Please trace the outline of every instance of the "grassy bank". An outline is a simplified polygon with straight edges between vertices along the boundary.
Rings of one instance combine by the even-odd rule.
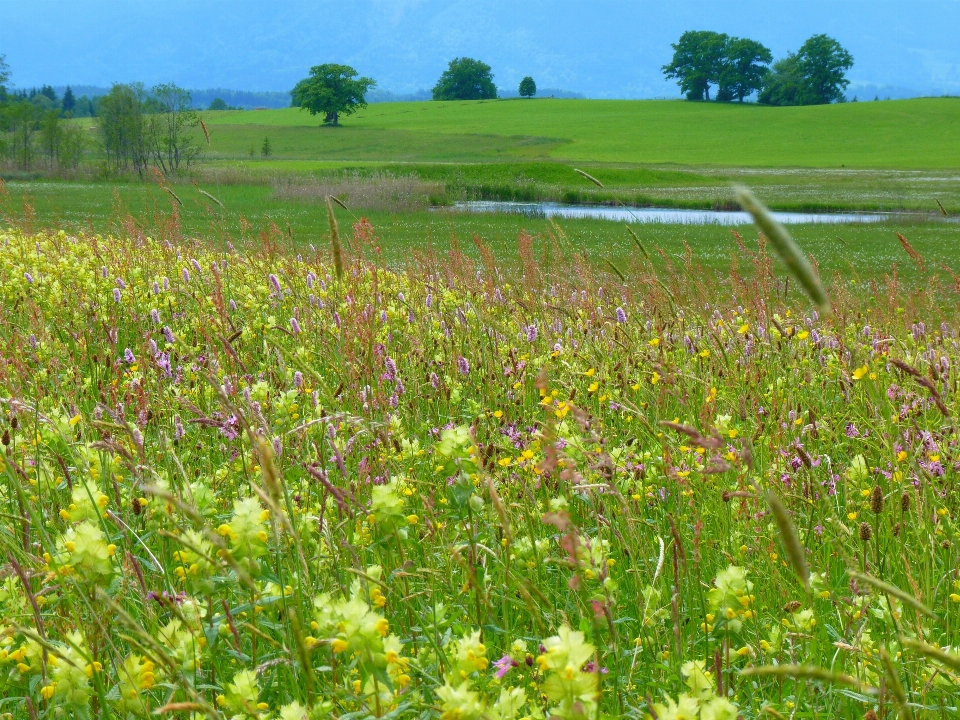
[[[10,182],[0,204],[3,222],[33,229],[52,227],[102,233],[134,231],[159,236],[169,228],[175,206],[177,225],[184,236],[241,239],[283,243],[306,249],[310,244],[325,246],[329,235],[325,207],[319,203],[280,200],[268,185],[179,185],[174,189],[183,206],[154,184],[119,183]],[[621,223],[590,219],[552,220],[511,214],[467,214],[436,210],[405,212],[365,211],[347,212],[337,209],[342,223],[349,226],[361,215],[368,217],[375,227],[387,262],[395,266],[406,264],[414,252],[445,251],[453,238],[470,256],[478,254],[472,239],[476,235],[506,262],[517,262],[517,239],[523,231],[533,235],[540,253],[553,242],[549,238],[564,235],[567,248],[584,252],[599,265],[608,259],[620,265],[636,258],[637,249]],[[877,224],[792,226],[791,231],[818,260],[822,274],[871,277],[885,273],[896,263],[904,274],[913,274],[914,268],[895,235],[902,232],[930,264],[956,264],[960,224],[918,221],[905,218]],[[729,228],[709,225],[634,225],[635,232],[652,252],[658,265],[666,261],[656,253],[657,248],[677,262],[688,249],[704,267],[722,272],[739,249]],[[198,190],[205,189],[223,203],[223,210]],[[750,226],[738,228],[745,237],[756,237]]]

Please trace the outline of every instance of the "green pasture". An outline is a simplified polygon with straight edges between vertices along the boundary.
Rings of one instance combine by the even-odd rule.
[[[211,130],[211,152],[216,157],[241,157],[258,150],[265,134],[269,135],[277,156],[293,155],[300,159],[468,161],[474,159],[542,159],[602,163],[631,163],[776,168],[946,169],[960,167],[960,100],[952,97],[783,108],[743,104],[690,103],[681,101],[560,100],[388,103],[372,105],[345,120],[341,128],[321,128],[319,118],[299,109],[207,113],[204,117]]]
[[[566,252],[583,252],[597,263],[611,262],[626,269],[639,252],[622,223],[597,219],[556,220],[512,214],[465,214],[444,209],[402,213],[336,210],[344,234],[361,214],[374,224],[388,263],[397,266],[409,261],[414,252],[447,252],[453,239],[466,254],[476,257],[475,234],[506,264],[517,263],[517,238],[523,230],[535,236],[540,253],[549,260],[550,235],[561,238],[560,247]],[[56,227],[70,231],[123,232],[123,222],[130,219],[148,235],[168,226],[175,199],[153,184],[137,183],[8,182],[9,195],[0,201],[0,222],[29,228]],[[790,232],[817,260],[822,276],[873,277],[888,273],[895,263],[901,275],[912,275],[915,269],[895,235],[902,232],[931,266],[944,262],[959,270],[960,224],[903,218],[876,224],[826,225],[815,224],[791,226]],[[183,205],[177,207],[182,234],[193,237],[226,238],[259,242],[266,238],[306,248],[311,244],[325,248],[330,239],[325,206],[316,203],[276,200],[270,187],[261,185],[200,185],[224,203],[223,210],[190,185],[180,185],[175,190]],[[731,228],[740,233],[756,249],[756,230],[751,226],[633,224],[633,228],[657,264],[682,261],[688,245],[696,261],[712,271],[727,272],[734,257],[741,254]]]

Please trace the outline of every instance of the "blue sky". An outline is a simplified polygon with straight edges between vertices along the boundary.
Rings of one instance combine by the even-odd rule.
[[[541,87],[556,87],[596,97],[678,97],[677,85],[663,81],[659,68],[670,60],[670,46],[685,29],[709,29],[760,40],[779,56],[796,49],[812,34],[824,32],[835,37],[854,54],[853,89],[900,88],[922,93],[960,92],[960,0],[465,0],[271,0],[0,0],[0,54],[6,54],[16,86],[79,84],[98,85],[139,80],[149,84],[171,81],[192,88],[219,87],[248,90],[287,90],[316,63],[341,61],[378,80],[380,88],[401,93],[431,87],[451,57],[467,55],[490,63],[498,86],[514,88],[524,75],[532,75]]]

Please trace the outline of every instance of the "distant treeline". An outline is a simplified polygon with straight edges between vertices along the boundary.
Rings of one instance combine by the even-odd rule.
[[[41,168],[60,171],[77,169],[90,149],[97,148],[98,171],[105,176],[135,172],[144,178],[152,168],[165,175],[179,173],[197,159],[201,152],[204,129],[189,92],[172,84],[160,84],[148,89],[139,83],[114,85],[105,95],[76,97],[71,87],[65,87],[61,95],[50,85],[34,90],[11,90],[6,87],[10,77],[9,68],[0,55],[0,163],[25,171]],[[96,116],[95,140],[89,136],[85,123],[68,122],[72,117]]]

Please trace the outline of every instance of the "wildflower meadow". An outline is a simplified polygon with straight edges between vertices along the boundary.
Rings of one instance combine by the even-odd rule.
[[[330,234],[313,242],[182,237],[174,213],[161,236],[149,237],[131,225],[111,236],[9,228],[0,233],[0,545],[0,716],[14,718],[441,718],[452,720],[543,718],[939,718],[957,715],[960,627],[957,512],[958,306],[960,283],[948,268],[933,268],[902,238],[914,279],[903,281],[896,266],[881,276],[816,279],[816,266],[783,251],[776,229],[736,234],[740,249],[724,274],[700,267],[694,254],[669,258],[638,236],[632,262],[608,267],[584,256],[559,224],[538,237],[520,234],[517,258],[498,258],[482,243],[413,255],[401,269],[382,263],[376,227],[360,217],[341,230],[330,205]]]

